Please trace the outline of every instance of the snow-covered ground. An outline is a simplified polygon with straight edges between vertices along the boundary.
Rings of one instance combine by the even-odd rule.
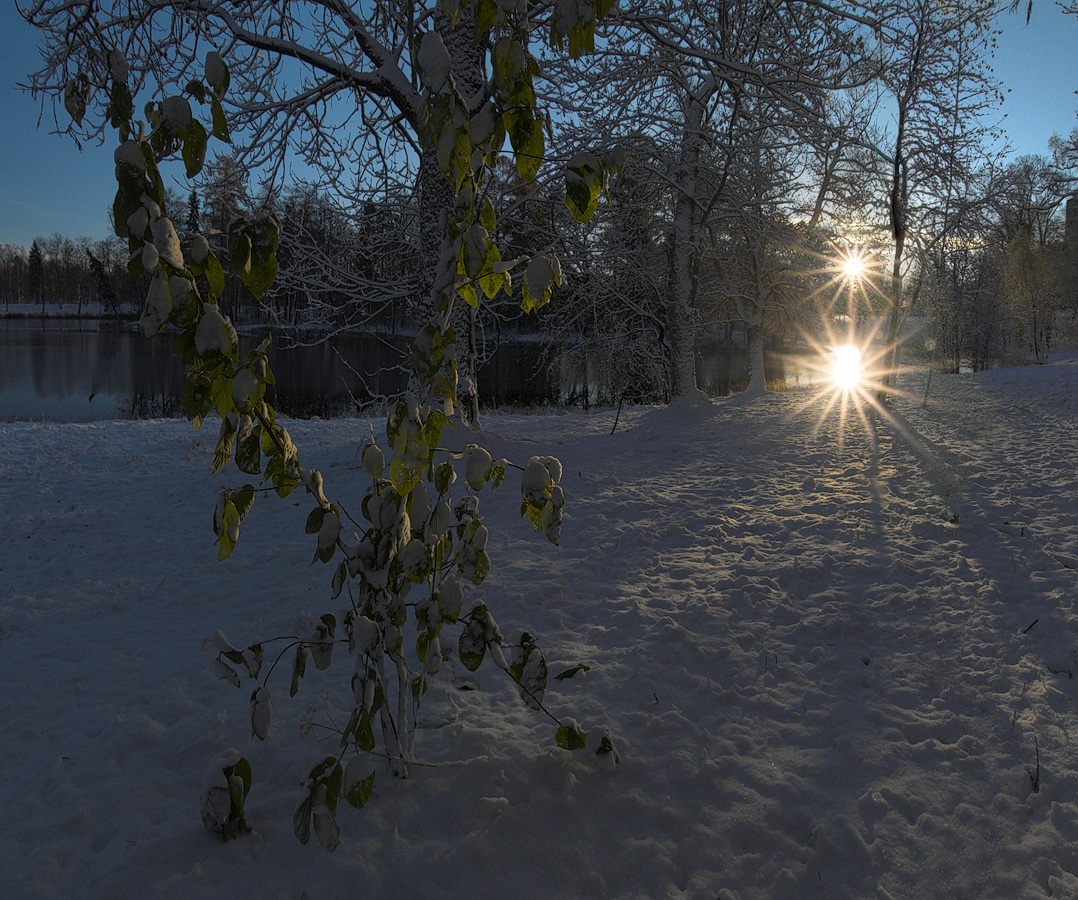
[[[894,422],[840,421],[808,392],[625,412],[612,436],[613,414],[491,417],[485,421],[491,451],[522,462],[535,452],[560,455],[569,505],[560,549],[549,546],[520,522],[514,485],[487,499],[494,573],[481,590],[504,629],[525,626],[538,636],[554,671],[582,662],[591,670],[550,690],[549,706],[590,726],[609,725],[622,759],[614,772],[554,746],[551,722],[523,707],[500,670],[451,668],[427,701],[418,750],[425,762],[404,782],[380,771],[374,799],[362,810],[342,809],[342,844],[334,854],[297,843],[290,826],[305,772],[337,742],[299,724],[308,711],[340,710],[348,662],[308,675],[294,701],[277,675],[274,726],[267,741],[248,744],[248,696],[214,677],[204,637],[220,627],[237,644],[288,633],[299,613],[330,610],[328,568],[310,565],[306,497],[259,501],[231,560],[216,563],[210,520],[219,479],[209,476],[211,440],[178,421],[0,425],[0,893],[1,897],[532,898],[1078,898],[1078,358],[1046,366],[932,379],[926,405],[924,376],[908,375]],[[202,829],[199,786],[209,762],[233,745],[248,754],[256,776],[248,807],[255,833],[226,844]],[[305,464],[322,468],[333,497],[357,496],[365,481],[355,453],[365,421],[292,422]]]

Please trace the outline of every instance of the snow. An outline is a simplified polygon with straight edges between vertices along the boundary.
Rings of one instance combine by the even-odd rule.
[[[294,700],[277,672],[267,741],[249,743],[252,681],[237,689],[213,675],[214,643],[246,644],[289,632],[298,616],[330,612],[331,567],[310,564],[314,538],[303,533],[310,497],[258,500],[231,558],[218,564],[209,521],[220,485],[244,481],[237,473],[210,476],[212,438],[179,421],[0,424],[0,724],[2,738],[0,897],[378,897],[849,898],[1078,896],[1078,467],[1078,357],[1050,365],[952,377],[908,375],[892,421],[820,416],[826,402],[806,392],[624,411],[612,436],[613,413],[488,416],[481,443],[497,458],[560,457],[566,501],[561,547],[552,547],[519,518],[518,474],[485,501],[493,572],[478,594],[506,632],[522,627],[535,637],[553,674],[582,663],[589,669],[549,687],[545,702],[564,721],[579,720],[594,747],[607,728],[620,759],[557,749],[550,720],[525,707],[507,676],[488,662],[474,674],[450,661],[428,694],[411,777],[400,781],[378,763],[374,798],[360,811],[342,807],[340,845],[334,854],[296,842],[291,825],[305,775],[337,742],[318,723],[347,709],[351,663],[342,652],[326,672],[309,669]],[[305,464],[321,468],[330,498],[354,507],[366,480],[361,458],[366,421],[289,422]],[[214,759],[246,755],[255,773],[246,811],[255,832],[225,844],[202,827],[199,793]]]

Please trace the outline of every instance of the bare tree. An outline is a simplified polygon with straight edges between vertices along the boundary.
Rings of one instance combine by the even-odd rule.
[[[886,337],[889,357],[884,380],[887,388],[893,385],[899,361],[899,331],[912,306],[912,295],[903,286],[911,246],[942,240],[955,225],[968,198],[965,192],[973,172],[986,155],[985,147],[991,131],[982,118],[993,108],[998,96],[987,63],[996,5],[990,0],[959,4],[939,4],[931,0],[901,0],[881,10],[881,17],[887,24],[883,52],[882,80],[894,109],[893,122],[878,146],[879,156],[887,162],[888,223],[892,242],[892,258],[888,289],[889,310]]]
[[[821,4],[791,1],[776,3],[706,3],[654,2],[622,7],[611,19],[602,51],[589,61],[578,80],[560,79],[566,117],[586,109],[599,141],[631,141],[642,135],[654,145],[651,164],[656,179],[666,187],[667,199],[660,207],[668,217],[669,270],[663,339],[667,354],[671,396],[684,396],[696,391],[695,348],[701,309],[712,286],[702,281],[713,223],[739,211],[725,193],[731,170],[739,166],[731,135],[740,127],[748,93],[787,123],[799,118],[805,138],[817,139],[829,127],[821,97],[832,91],[852,88],[869,80],[876,66],[866,50],[874,20],[866,5],[855,3]]]

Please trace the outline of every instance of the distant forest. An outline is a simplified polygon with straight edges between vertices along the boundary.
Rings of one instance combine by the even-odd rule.
[[[523,184],[508,164],[494,184],[503,253],[524,255],[555,245],[567,278],[552,303],[537,314],[522,315],[518,297],[483,304],[473,321],[491,346],[501,334],[525,331],[579,355],[631,386],[634,396],[662,398],[666,308],[673,286],[670,259],[671,209],[644,151],[638,148],[612,186],[610,197],[587,227],[567,215],[562,196],[553,186]],[[1052,346],[1078,338],[1078,200],[1067,196],[1075,181],[1069,170],[1042,157],[1025,157],[1004,169],[991,206],[983,209],[979,230],[930,245],[906,276],[910,315],[928,321],[920,340],[942,369],[984,368],[1006,362],[1046,360]],[[227,156],[209,165],[207,178],[185,198],[172,197],[173,216],[187,234],[202,231],[219,237],[215,251],[227,263],[227,233],[233,209],[269,205],[283,224],[277,285],[258,303],[235,277],[230,279],[221,307],[237,324],[268,323],[326,334],[346,329],[406,333],[422,325],[415,209],[408,196],[367,200],[348,208],[309,188],[298,188],[280,197],[249,197],[245,173]],[[0,244],[0,310],[51,305],[72,316],[100,310],[107,316],[134,318],[140,310],[146,286],[128,274],[126,244],[118,238],[94,241],[55,235],[35,239],[30,249]],[[848,286],[836,280],[834,259],[843,241],[826,227],[790,220],[769,235],[773,283],[763,324],[769,346],[786,346],[806,335],[821,336]],[[715,234],[699,278],[697,343],[745,344],[749,328],[743,296],[758,260],[733,225]],[[860,246],[868,265],[858,303],[882,309],[888,251],[867,235]]]

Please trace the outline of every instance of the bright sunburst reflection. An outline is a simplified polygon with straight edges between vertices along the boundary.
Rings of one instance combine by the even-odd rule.
[[[831,374],[836,386],[841,389],[849,391],[857,388],[863,375],[862,357],[861,350],[853,344],[845,344],[835,349]]]
[[[858,250],[854,249],[847,252],[841,264],[841,271],[844,277],[848,280],[855,281],[861,278],[865,273],[866,269],[866,265],[865,261]]]
[[[820,311],[824,334],[802,334],[816,354],[811,379],[814,386],[801,409],[812,409],[816,418],[815,435],[830,421],[836,422],[840,446],[849,421],[856,419],[868,434],[875,433],[874,419],[893,420],[885,398],[899,394],[894,384],[894,348],[881,338],[886,326],[887,297],[881,291],[882,276],[880,256],[859,245],[831,246],[831,252],[819,254],[821,268],[812,273],[821,280],[812,297]]]

